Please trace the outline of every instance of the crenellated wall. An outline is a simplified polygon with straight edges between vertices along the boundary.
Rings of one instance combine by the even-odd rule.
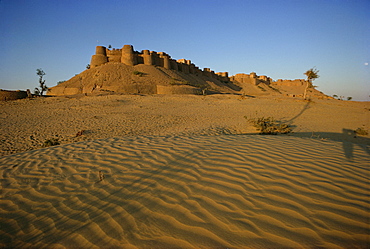
[[[218,72],[216,73],[209,68],[204,68],[203,70],[194,65],[190,60],[183,59],[175,60],[170,56],[164,52],[158,52],[146,50],[142,50],[141,52],[135,51],[132,45],[125,45],[120,49],[108,49],[103,46],[97,46],[96,49],[95,55],[92,55],[90,66],[92,69],[106,63],[114,62],[119,63],[119,62],[130,66],[134,66],[138,64],[142,64],[162,67],[187,74],[193,74],[199,76],[207,77],[226,82],[227,81],[235,81],[241,83],[246,83],[258,86],[261,82],[269,86],[270,84],[283,86],[300,86],[304,85],[306,81],[302,79],[290,80],[283,80],[281,79],[274,81],[270,78],[264,75],[259,76],[255,73],[246,74],[242,73],[229,77],[228,72]]]
[[[112,62],[121,62],[122,50],[123,49],[116,49],[108,50],[107,48],[106,53],[107,57],[107,61]]]
[[[172,59],[169,55],[164,52],[159,52],[144,50],[141,52],[134,51],[133,46],[131,45],[125,45],[120,49],[108,49],[103,46],[97,46],[95,55],[92,55],[90,66],[90,68],[94,68],[109,62],[120,62],[126,65],[133,66],[139,64],[158,66],[169,69],[182,72],[186,74],[194,74],[198,76],[202,76],[214,78],[223,81],[230,81],[229,77],[227,72],[216,73],[208,68],[204,68],[204,71],[195,66],[190,60],[182,59],[177,60]]]
[[[230,77],[230,81],[235,81],[241,83],[246,83],[254,85],[257,85],[261,83],[266,83],[264,84],[269,85],[288,86],[302,86],[307,82],[303,79],[287,80],[278,79],[277,81],[273,81],[271,78],[264,75],[259,76],[255,73],[253,72],[249,74],[240,73]]]
[[[258,86],[261,82],[262,83],[269,85],[271,83],[271,79],[269,77],[265,76],[257,76],[257,74],[253,72],[249,74],[245,74],[243,73],[237,74],[231,77],[230,76],[231,81],[236,81],[240,83],[246,83]]]
[[[303,79],[288,80],[284,80],[280,79],[276,81],[271,84],[283,86],[302,86],[307,82]]]

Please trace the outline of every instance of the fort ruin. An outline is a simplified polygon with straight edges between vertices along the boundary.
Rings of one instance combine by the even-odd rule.
[[[95,53],[91,56],[90,67],[86,70],[66,81],[56,86],[49,88],[48,95],[66,95],[100,93],[107,93],[112,92],[126,94],[197,94],[224,93],[250,95],[274,95],[299,96],[303,92],[306,81],[302,79],[290,80],[284,80],[280,79],[276,81],[269,77],[264,75],[258,75],[254,72],[249,74],[239,73],[229,77],[229,72],[215,72],[209,68],[205,68],[201,69],[191,62],[191,60],[183,59],[174,60],[169,54],[162,52],[158,52],[147,50],[135,51],[133,45],[125,45],[119,49],[102,46],[96,46]],[[315,94],[319,92],[316,89]]]
[[[191,62],[191,60],[183,59],[173,60],[171,56],[164,52],[158,52],[146,50],[142,50],[141,52],[135,51],[132,45],[125,45],[120,49],[114,49],[116,48],[109,49],[103,46],[97,46],[95,54],[92,55],[90,67],[94,68],[110,62],[122,63],[129,66],[134,66],[140,64],[157,66],[189,74],[193,74],[199,76],[204,76],[214,78],[224,82],[233,81],[255,85],[262,83],[269,85],[271,84],[285,86],[301,86],[306,82],[304,79],[288,80],[278,79],[277,81],[273,81],[270,77],[263,75],[258,76],[257,74],[253,72],[249,74],[240,73],[230,77],[229,76],[228,72],[215,72],[208,68],[201,69]]]
[[[202,70],[198,67],[193,64],[190,60],[183,59],[175,60],[170,57],[167,53],[163,52],[158,52],[146,50],[142,50],[141,52],[135,51],[134,50],[132,45],[125,45],[120,49],[109,49],[103,46],[97,46],[95,55],[92,55],[90,66],[92,68],[94,68],[109,62],[119,62],[129,66],[134,66],[140,64],[162,67],[166,69],[170,69],[188,74],[202,75],[214,78],[223,81],[229,81],[228,72],[220,72],[216,73],[209,68],[205,68]]]

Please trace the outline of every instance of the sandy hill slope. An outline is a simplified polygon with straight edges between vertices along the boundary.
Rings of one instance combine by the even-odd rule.
[[[273,82],[269,84],[261,82],[257,85],[248,83],[241,83],[237,81],[222,81],[216,78],[194,74],[190,74],[168,69],[162,67],[140,64],[133,66],[129,66],[121,63],[111,62],[94,68],[86,70],[67,81],[49,89],[48,95],[66,95],[99,93],[104,92],[109,92],[129,94],[182,94],[225,93],[239,94],[255,96],[268,95],[282,95],[299,96],[303,94],[305,85],[295,86],[288,86],[278,85]],[[308,95],[312,97],[327,97],[323,94],[313,88],[309,88]]]
[[[194,89],[193,92],[189,90],[189,93],[198,93],[195,89],[207,89],[211,92],[236,93],[240,88],[231,82],[225,83],[214,78],[184,73],[159,67],[140,64],[131,67],[121,63],[108,63],[95,68],[86,70],[67,81],[60,84],[54,87],[50,88],[48,94],[53,95],[67,95],[85,93],[90,93],[106,91],[111,92],[131,94],[154,94],[158,93],[157,86],[161,86],[175,88]],[[184,93],[187,93],[185,89]]]
[[[363,142],[360,137],[355,138],[351,133],[358,128],[363,128],[370,132],[370,102],[343,101],[326,99],[322,100],[318,99],[309,102],[294,98],[265,95],[257,97],[251,97],[231,94],[195,95],[125,95],[106,93],[104,94],[70,97],[61,96],[57,97],[26,99],[14,101],[0,102],[0,118],[1,122],[0,131],[0,156],[40,148],[45,141],[52,138],[58,139],[63,144],[81,141],[122,136],[151,135],[172,135],[179,136],[237,134],[247,134],[256,132],[254,128],[245,118],[271,117],[291,125],[295,136],[314,137],[351,141],[356,143]],[[84,130],[83,136],[75,136],[78,131]]]

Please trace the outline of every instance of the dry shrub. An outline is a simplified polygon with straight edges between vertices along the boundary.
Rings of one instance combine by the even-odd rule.
[[[137,70],[133,71],[133,74],[138,76],[141,77],[145,74],[144,73],[139,71],[135,71]]]
[[[82,136],[84,134],[85,130],[82,130],[76,133],[76,137]]]
[[[358,127],[355,131],[356,135],[361,135],[365,136],[368,135],[368,131],[361,127],[359,129]]]
[[[260,134],[274,135],[279,134],[286,134],[291,132],[292,131],[291,127],[287,124],[284,124],[279,121],[275,121],[272,117],[264,117],[260,118],[252,118],[247,120],[255,126],[260,132]]]
[[[51,139],[45,140],[43,144],[43,147],[48,147],[58,145],[61,143],[57,140],[59,139],[53,138]]]

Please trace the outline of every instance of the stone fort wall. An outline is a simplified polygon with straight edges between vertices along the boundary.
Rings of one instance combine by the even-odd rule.
[[[272,83],[275,85],[286,86],[302,86],[306,84],[306,80],[302,79],[288,80],[284,80],[280,79]]]
[[[240,73],[230,77],[230,81],[235,81],[241,83],[246,83],[258,86],[261,83],[268,85],[289,86],[302,86],[306,84],[306,80],[302,79],[288,80],[279,79],[275,81],[269,77],[262,75],[261,76],[255,75],[257,74],[253,72],[249,74]]]
[[[22,90],[14,91],[4,90],[0,90],[0,101],[14,100],[19,99],[26,98],[28,96],[26,91],[20,91]]]
[[[158,66],[173,70],[182,72],[188,74],[194,74],[200,76],[204,76],[213,78],[217,79],[221,81],[230,81],[228,74],[228,72],[220,72],[216,73],[209,68],[204,68],[203,70],[196,66],[189,60],[184,59],[176,60],[172,59],[169,55],[164,52],[158,52],[146,50],[142,50],[141,52],[135,51],[134,50],[132,45],[125,45],[120,49],[108,49],[103,46],[97,46],[96,49],[95,55],[92,55],[90,66],[90,68],[94,68],[109,62],[120,62],[126,65],[133,66],[139,64]]]
[[[262,75],[263,76],[259,76],[255,73],[253,72],[249,74],[245,74],[243,73],[237,74],[231,77],[230,78],[231,81],[235,81],[241,83],[246,83],[258,86],[260,83],[264,83],[268,85],[270,85],[272,81],[272,79],[266,76]]]

